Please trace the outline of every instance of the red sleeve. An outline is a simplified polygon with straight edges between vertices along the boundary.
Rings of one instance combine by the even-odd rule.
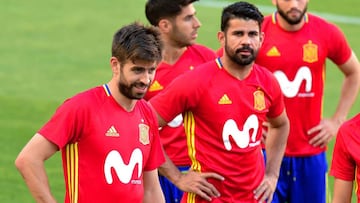
[[[332,162],[331,166],[330,175],[343,180],[350,181],[354,180],[355,176],[355,165],[354,161],[351,156],[351,155],[348,151],[348,150],[345,139],[347,134],[343,132],[345,132],[344,126],[339,129],[339,132],[337,136],[334,148]]]
[[[329,51],[328,56],[335,64],[340,65],[344,64],[351,56],[352,55],[352,51],[342,31],[336,26],[332,24],[329,24],[329,28],[327,32],[328,33],[324,33],[324,36],[329,36],[327,45],[329,46],[328,49]]]
[[[75,142],[80,138],[76,136],[81,134],[82,128],[86,118],[87,118],[86,113],[84,106],[87,106],[82,104],[79,100],[77,96],[67,100],[60,106],[58,108],[54,114],[50,119],[38,132],[40,134],[50,141],[57,145],[60,149],[70,142]]]

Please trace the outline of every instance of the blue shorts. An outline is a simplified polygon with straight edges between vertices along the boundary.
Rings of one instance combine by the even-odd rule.
[[[326,153],[323,152],[317,155],[305,157],[284,157],[282,162],[278,181],[276,190],[274,194],[272,203],[311,203],[309,202],[318,203],[325,203],[326,201],[327,168],[328,168],[326,157]],[[265,160],[266,156],[264,152]]]
[[[178,203],[180,202],[184,192],[179,189],[171,182],[165,177],[159,174],[159,179],[161,187],[165,197],[166,203]],[[184,167],[178,167],[178,168],[182,173],[186,173],[189,169],[191,167],[187,166],[182,166]]]

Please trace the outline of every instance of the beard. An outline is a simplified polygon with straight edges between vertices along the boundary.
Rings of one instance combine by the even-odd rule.
[[[244,46],[241,48],[235,50],[231,50],[226,44],[225,47],[225,51],[229,58],[235,63],[241,66],[245,66],[249,65],[254,62],[257,54],[257,51],[256,51],[248,46]],[[243,51],[247,51],[250,52],[250,55],[242,55],[239,53]]]
[[[299,17],[297,18],[290,18],[285,11],[281,10],[277,5],[277,10],[279,14],[287,23],[291,25],[295,25],[299,24],[302,20],[307,10],[307,7],[305,7],[303,11],[301,11],[297,9],[292,9],[291,11],[295,10],[296,11],[300,13],[301,13]]]
[[[150,85],[147,85],[141,82],[135,82],[130,84],[126,84],[126,83],[120,80],[118,84],[118,88],[120,92],[121,93],[126,97],[130,99],[133,99],[138,100],[142,99],[145,95],[144,93],[138,93],[134,92],[134,88],[136,87],[145,88],[146,88]]]
[[[190,39],[189,38],[186,34],[185,34],[178,28],[176,24],[173,24],[173,30],[172,30],[170,35],[173,42],[174,41],[176,43],[175,45],[180,48],[186,47],[191,45],[195,43],[195,41]]]

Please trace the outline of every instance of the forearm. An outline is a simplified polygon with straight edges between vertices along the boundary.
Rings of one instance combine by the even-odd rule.
[[[43,202],[50,203],[56,202],[51,194],[47,175],[45,171],[44,162],[52,155],[57,151],[57,146],[49,141],[39,134],[35,134],[33,137],[22,150],[15,161],[15,165],[23,177],[31,193],[37,202],[39,203]]]
[[[345,77],[342,86],[338,105],[337,106],[336,110],[333,116],[333,119],[342,122],[346,119],[347,115],[356,99],[357,98],[360,87],[360,64],[355,54],[353,53],[349,60],[344,64],[340,66],[339,67]]]
[[[265,174],[268,175],[273,175],[277,177],[278,177],[281,163],[283,158],[286,146],[288,136],[289,132],[289,124],[287,123],[283,123],[285,124],[275,127],[269,127],[268,132],[268,134],[265,147],[266,147],[266,157],[267,155],[266,169]]]
[[[360,81],[359,77],[356,76],[358,75],[353,75],[346,77],[343,83],[341,93],[336,110],[332,118],[341,123],[345,121],[348,114],[351,108],[357,97],[359,90],[360,85]]]
[[[162,191],[160,185],[158,177],[158,170],[154,169],[156,170],[150,171],[148,171],[144,172],[144,196],[143,203],[154,203],[152,202],[161,203],[165,203],[165,199]]]
[[[174,184],[176,185],[177,181],[180,179],[182,174],[176,166],[170,159],[167,155],[168,154],[164,153],[165,157],[165,163],[160,166],[159,169],[158,168],[160,174],[164,176],[168,179]]]
[[[39,164],[28,164],[22,168],[21,165],[18,169],[23,177],[26,184],[37,203],[55,203],[56,201],[52,194],[51,194],[47,176],[45,170],[45,169],[42,163],[37,163]]]

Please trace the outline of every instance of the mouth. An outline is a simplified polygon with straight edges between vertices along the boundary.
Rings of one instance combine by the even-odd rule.
[[[198,37],[198,32],[196,31],[192,33],[191,36],[194,40],[195,39]]]
[[[138,91],[142,93],[143,93],[147,92],[149,85],[147,85],[143,83],[137,83],[132,86]]]
[[[148,85],[140,84],[138,84],[134,86],[136,88],[142,90],[146,90],[148,87]]]
[[[297,16],[301,14],[301,11],[295,9],[291,9],[288,13],[288,15],[293,16]]]
[[[248,56],[252,54],[252,50],[248,49],[238,49],[237,51],[236,49],[236,54],[240,54],[246,56],[244,55]]]

